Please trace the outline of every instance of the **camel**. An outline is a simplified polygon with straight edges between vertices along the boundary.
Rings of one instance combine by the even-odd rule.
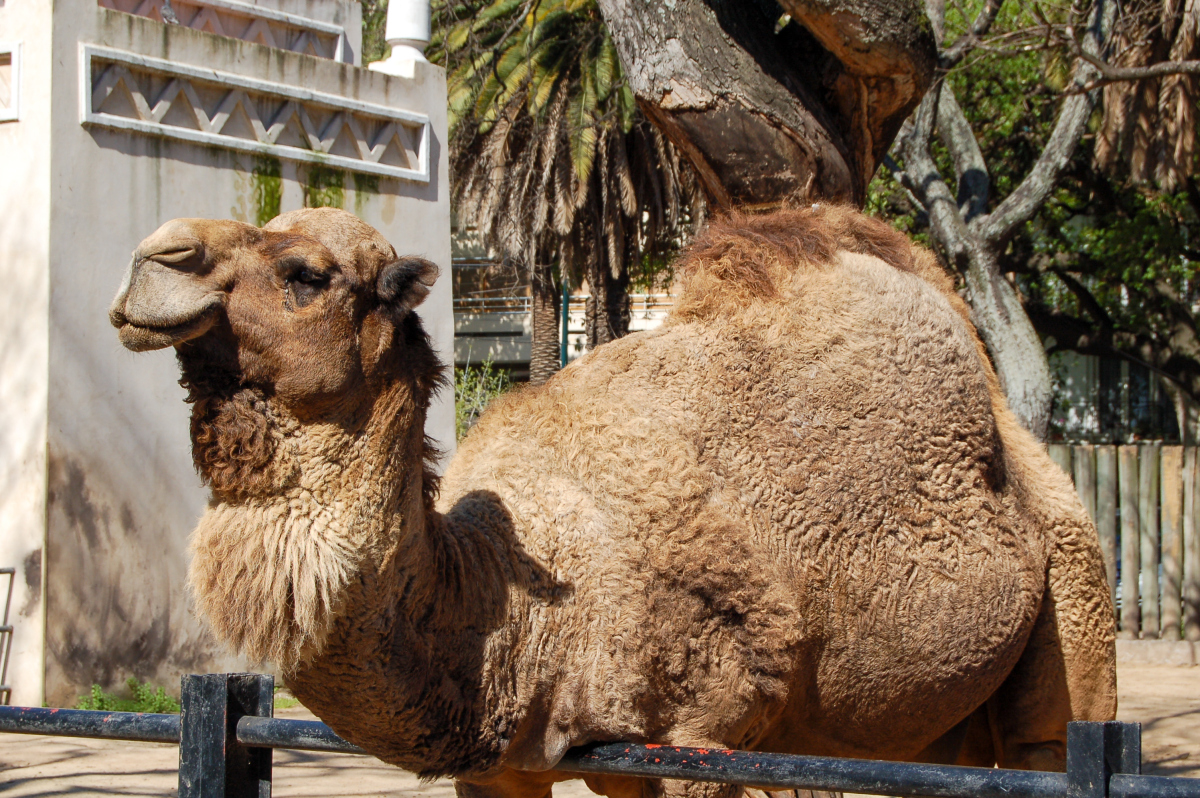
[[[600,346],[541,386],[501,397],[467,436],[440,483],[431,465],[438,454],[423,432],[427,403],[447,379],[414,312],[439,274],[434,263],[398,254],[376,230],[342,210],[314,209],[286,213],[260,228],[233,221],[174,219],[141,243],[109,314],[124,346],[135,351],[175,347],[189,401],[194,461],[213,498],[193,535],[190,583],[198,609],[232,649],[278,666],[289,689],[339,734],[382,759],[426,777],[453,776],[464,798],[549,798],[553,783],[572,776],[551,770],[568,748],[599,740],[1062,770],[1068,720],[1111,720],[1116,712],[1113,615],[1096,534],[1068,479],[1012,416],[963,304],[933,256],[884,224],[844,207],[815,206],[715,221],[678,258],[684,289],[663,327]],[[737,786],[590,775],[588,786],[613,798],[659,795],[734,798]]]

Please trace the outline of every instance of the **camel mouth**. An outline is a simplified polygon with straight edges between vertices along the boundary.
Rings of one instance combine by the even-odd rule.
[[[180,345],[200,337],[209,331],[216,323],[220,305],[208,308],[192,319],[180,324],[169,326],[151,326],[137,325],[124,318],[118,329],[118,336],[122,345],[134,352],[152,351]]]

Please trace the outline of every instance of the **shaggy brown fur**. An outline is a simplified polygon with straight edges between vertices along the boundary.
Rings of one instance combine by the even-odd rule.
[[[377,233],[346,213],[324,210],[285,215],[261,231],[231,222],[178,220],[144,241],[111,316],[130,348],[175,345],[193,397],[196,462],[215,492],[195,536],[192,582],[201,609],[223,640],[282,666],[292,691],[341,734],[387,760],[425,775],[455,774],[461,795],[546,797],[558,774],[546,772],[568,747],[594,740],[627,740],[821,754],[1061,769],[1068,719],[1110,719],[1115,711],[1112,614],[1096,538],[1068,480],[1008,412],[962,303],[931,257],[885,226],[842,207],[824,207],[718,221],[680,258],[685,292],[665,326],[600,347],[544,385],[500,399],[469,435],[447,473],[436,510],[422,424],[441,372],[411,310],[435,275],[429,263],[399,260]],[[624,798],[659,792],[733,796],[733,787],[603,777],[588,779],[593,789]]]

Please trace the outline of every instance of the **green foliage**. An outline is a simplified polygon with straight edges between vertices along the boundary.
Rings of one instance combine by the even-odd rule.
[[[567,133],[570,143],[571,164],[579,183],[586,183],[595,162],[600,128],[613,123],[626,133],[633,126],[636,107],[631,90],[626,84],[617,53],[594,0],[542,0],[533,3],[520,0],[495,0],[476,2],[435,4],[438,23],[429,49],[430,59],[447,67],[451,134],[487,134],[510,104],[520,102],[534,118],[543,123],[561,89],[567,92]]]
[[[376,61],[384,59],[388,54],[388,50],[384,36],[388,3],[387,0],[360,0],[362,16],[362,56],[361,60],[364,65]]]
[[[674,263],[679,251],[678,247],[646,249],[637,261],[629,264],[630,281],[629,288],[631,293],[643,293],[647,294],[664,293],[669,290],[675,278]]]
[[[903,189],[895,180],[886,166],[881,166],[869,185],[867,199],[863,209],[866,214],[886,220],[894,227],[926,247],[933,248],[934,244],[928,228],[928,221],[908,199]]]
[[[456,368],[454,380],[455,387],[456,437],[461,441],[476,422],[493,399],[508,391],[512,387],[508,373],[495,367],[489,358],[479,365]]]
[[[81,696],[75,708],[89,710],[153,713],[177,713],[181,710],[178,701],[166,693],[163,687],[154,688],[148,683],[140,683],[135,677],[131,677],[125,682],[131,694],[131,698],[121,698],[103,691],[100,685],[93,684],[89,695]]]
[[[1024,259],[1038,268],[1026,278],[1026,290],[1032,300],[1050,312],[1110,325],[1112,332],[1151,336],[1165,344],[1176,333],[1181,311],[1192,320],[1200,295],[1200,255],[1194,243],[1200,240],[1200,217],[1186,192],[1170,195],[1125,185],[1090,172],[1087,181],[1067,180],[1017,242]],[[1077,292],[1081,287],[1097,302],[1107,319],[1098,319],[1089,308],[1081,304]],[[1081,285],[1073,291],[1055,272],[1071,272]]]

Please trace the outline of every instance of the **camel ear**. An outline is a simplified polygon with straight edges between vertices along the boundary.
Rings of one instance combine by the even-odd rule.
[[[439,267],[430,261],[415,257],[404,257],[384,267],[377,280],[377,294],[382,303],[390,306],[400,313],[413,309],[427,297],[439,274]]]

